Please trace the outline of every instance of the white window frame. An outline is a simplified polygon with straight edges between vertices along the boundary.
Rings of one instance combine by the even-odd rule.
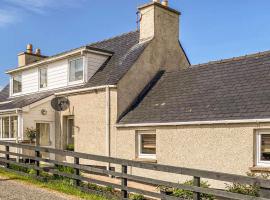
[[[138,153],[137,151],[138,158],[145,159],[156,159],[156,154],[146,154],[142,153],[142,135],[156,135],[156,131],[154,130],[140,130],[136,131],[137,133],[137,145]],[[156,148],[157,150],[157,145]]]
[[[270,129],[268,130],[257,130],[256,133],[256,165],[259,166],[270,166],[270,161],[265,161],[261,160],[261,136],[265,134],[266,134],[270,135]]]
[[[16,95],[21,95],[22,93],[23,88],[22,81],[22,74],[15,74],[17,75],[13,75],[11,78],[11,87],[12,85],[11,90],[11,94],[15,96]],[[13,89],[14,85],[13,82],[14,84],[14,77],[16,76],[21,76],[21,91],[16,93],[14,93],[14,87]]]
[[[19,121],[20,119],[18,115],[9,115],[5,116],[0,116],[0,141],[11,141],[16,140],[16,136],[17,137],[15,134],[13,138],[10,137],[11,135],[11,118],[13,117],[17,117],[17,134],[19,137],[19,130],[20,126],[19,125]],[[9,136],[8,138],[3,138],[3,118],[9,118]]]
[[[68,72],[67,77],[68,75],[67,79],[68,85],[73,85],[80,84],[85,82],[85,57],[83,56],[79,57],[78,57],[71,59],[68,60]],[[83,76],[82,80],[74,81],[70,81],[70,63],[73,61],[77,60],[81,59],[82,59],[83,67],[82,65],[83,69]]]
[[[44,67],[42,67],[38,68],[38,87],[40,91],[45,90],[49,89],[48,88],[48,66]],[[46,69],[47,73],[47,86],[42,88],[40,86],[40,81],[41,75],[40,77],[40,72],[42,69]]]

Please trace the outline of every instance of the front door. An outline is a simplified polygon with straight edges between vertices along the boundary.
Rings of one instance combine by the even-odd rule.
[[[71,147],[73,146],[74,148],[74,118],[75,117],[71,116],[67,118],[67,145]]]
[[[36,123],[37,137],[37,143],[38,145],[48,147],[52,145],[52,144],[50,137],[51,129],[51,124],[49,123]]]

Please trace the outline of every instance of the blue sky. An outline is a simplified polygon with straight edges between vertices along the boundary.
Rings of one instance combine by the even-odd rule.
[[[33,43],[34,48],[40,48],[45,55],[52,55],[59,52],[113,36],[136,29],[136,7],[151,0],[57,0],[0,0],[0,88],[8,82],[8,76],[3,73],[8,69],[16,67],[17,63],[17,54],[25,49],[26,43]],[[257,1],[251,0],[226,0],[221,1],[213,0],[206,0],[202,1],[194,0],[170,0],[170,6],[182,12],[180,31],[181,33],[180,40],[192,64],[202,63],[208,61],[237,56],[266,50],[270,50],[270,27],[269,23],[270,19],[270,0],[264,0]]]

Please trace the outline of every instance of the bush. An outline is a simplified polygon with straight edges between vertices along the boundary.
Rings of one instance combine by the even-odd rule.
[[[66,150],[70,151],[74,151],[75,147],[74,149],[74,144],[68,144],[66,148]]]
[[[231,185],[227,185],[226,188],[227,191],[240,194],[248,195],[256,197],[260,197],[259,196],[260,187],[257,185],[252,185],[244,184],[234,183]],[[247,176],[261,178],[266,179],[270,179],[270,174],[268,173],[262,173],[258,174],[254,173],[247,173]]]
[[[140,194],[130,194],[129,197],[129,199],[134,200],[145,200],[144,196]]]
[[[25,132],[26,135],[31,142],[32,143],[35,138],[36,140],[37,133],[36,129],[32,128],[27,128]]]
[[[176,188],[162,187],[163,186],[159,187],[161,191],[169,195],[180,198],[187,199],[193,199],[193,193],[194,192],[190,191]],[[214,200],[214,196],[212,195],[205,194],[201,194],[201,199],[206,200]],[[211,186],[205,181],[201,181],[201,187],[204,188],[208,188]],[[185,182],[184,181],[183,185],[193,186],[193,180],[190,180]]]
[[[25,167],[23,167],[13,164],[9,164],[9,169],[10,169],[21,172],[28,173],[32,170]]]
[[[233,185],[227,185],[226,187],[227,191],[234,193],[242,194],[247,195],[253,196],[255,197],[259,197],[259,189],[261,189],[257,186],[241,184],[237,183],[233,183]]]

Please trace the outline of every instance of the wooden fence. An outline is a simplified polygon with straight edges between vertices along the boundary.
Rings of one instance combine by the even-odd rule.
[[[70,174],[51,168],[48,171],[53,174],[76,180],[74,181],[79,188],[81,182],[91,183],[104,186],[108,186],[121,191],[121,199],[128,199],[128,193],[134,193],[141,194],[145,196],[160,199],[180,199],[175,197],[167,195],[163,193],[144,190],[136,188],[128,187],[128,181],[136,182],[158,186],[162,186],[181,189],[191,191],[193,192],[193,199],[197,200],[201,199],[201,194],[208,194],[217,197],[239,200],[263,200],[270,199],[270,180],[253,177],[251,177],[201,170],[171,166],[134,161],[116,158],[100,156],[82,153],[61,150],[50,148],[40,147],[23,144],[19,144],[0,141],[0,150],[1,148],[0,153],[6,156],[0,158],[0,162],[5,163],[5,167],[8,171],[11,164],[14,165],[30,169],[34,169],[36,172],[35,176],[40,176],[40,172],[45,169],[40,166],[40,162],[49,163],[54,165],[70,167],[74,169],[74,174]],[[254,197],[212,188],[206,188],[200,187],[201,178],[221,181],[235,183],[254,185],[260,187],[260,197]],[[132,167],[159,172],[165,172],[173,175],[184,175],[193,177],[193,186],[185,185],[172,182],[133,175],[128,173],[128,167]],[[80,159],[114,164],[121,166],[121,172],[113,171],[80,164]],[[80,172],[98,173],[108,176],[112,176],[121,180],[121,184],[116,184],[102,180],[100,180],[82,176]],[[59,161],[55,159],[50,159],[42,158],[41,153],[45,153],[43,152],[52,154],[56,156],[70,157],[74,157],[74,163],[70,163]],[[35,152],[34,156],[24,154],[11,151],[11,148],[17,148],[21,150],[28,150]],[[11,159],[12,156],[36,161],[34,165],[18,162],[18,159]]]

